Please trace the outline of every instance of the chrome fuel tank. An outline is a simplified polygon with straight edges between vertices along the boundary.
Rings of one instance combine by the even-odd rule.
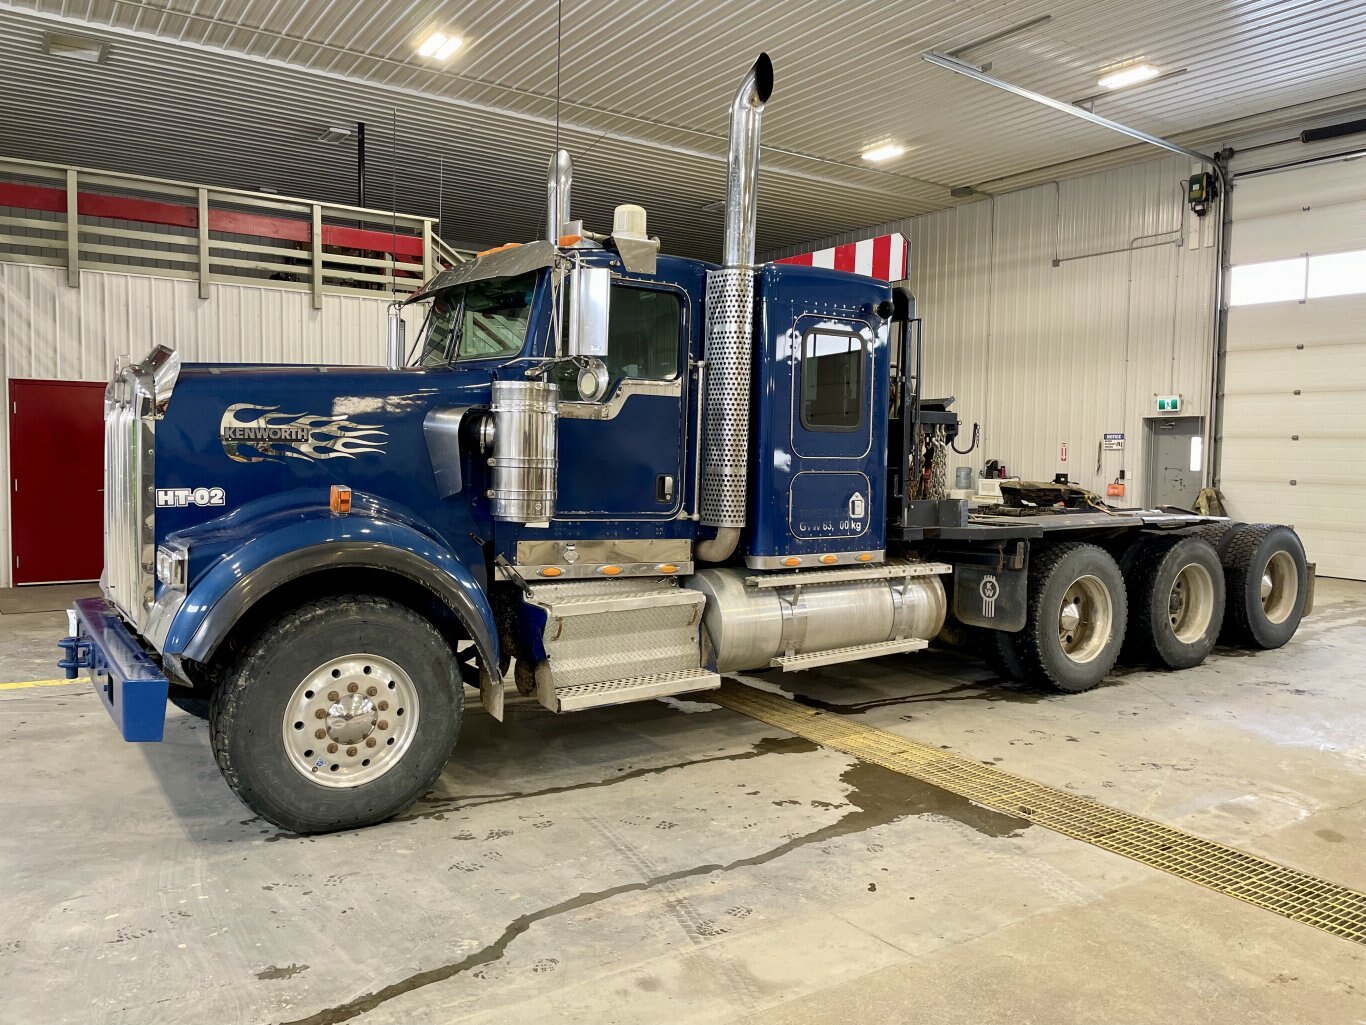
[[[686,585],[707,595],[703,623],[720,673],[768,667],[774,658],[873,644],[905,638],[933,639],[945,621],[947,602],[939,573],[951,571],[947,565],[905,562],[872,567],[761,574],[738,568],[707,569],[688,578]]]

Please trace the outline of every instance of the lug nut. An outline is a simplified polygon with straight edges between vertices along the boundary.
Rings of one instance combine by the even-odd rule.
[[[387,711],[389,706],[387,701],[381,700],[377,706],[380,711]]]
[[[365,745],[371,749],[377,745],[377,741],[374,737],[370,737],[365,740]]]
[[[328,695],[328,700],[335,703],[340,700],[340,694],[336,691],[331,691]]]
[[[315,738],[320,739],[324,739],[327,735],[325,729],[320,727],[315,732]]]
[[[359,689],[359,685],[354,682],[348,684],[347,689],[348,693],[356,693]]]
[[[383,731],[388,729],[389,725],[388,720],[380,720],[378,724],[378,728]]]
[[[327,747],[328,753],[335,753],[338,749],[338,745],[335,743],[329,743]]]
[[[367,696],[374,697],[379,692],[375,686],[369,686],[366,691]]]
[[[327,712],[323,709],[318,709],[315,713],[315,718],[320,719],[326,718]]]
[[[346,753],[348,757],[354,757],[357,753],[357,748],[353,746],[347,748]]]

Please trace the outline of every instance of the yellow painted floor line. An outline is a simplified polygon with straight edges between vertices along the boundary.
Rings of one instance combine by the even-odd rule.
[[[10,682],[0,683],[0,691],[18,690],[31,688],[61,686],[66,685],[88,685],[88,679],[78,678],[73,680],[61,679],[55,679],[31,681]]]
[[[1291,919],[1358,943],[1366,944],[1366,894],[1276,863],[1247,852],[1014,775],[951,752],[919,744],[898,735],[797,704],[791,700],[727,680],[705,699],[857,758],[934,785],[1001,812],[1021,818]]]

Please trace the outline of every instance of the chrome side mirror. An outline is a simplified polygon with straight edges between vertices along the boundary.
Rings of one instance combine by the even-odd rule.
[[[570,272],[570,299],[568,343],[568,355],[574,356],[605,357],[607,353],[611,271],[608,267],[590,267],[579,265]]]

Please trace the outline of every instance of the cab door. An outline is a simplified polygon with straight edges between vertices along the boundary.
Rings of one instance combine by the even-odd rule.
[[[872,509],[882,490],[875,478],[882,466],[880,453],[874,460],[874,331],[867,321],[851,317],[806,315],[796,318],[791,381],[790,445],[793,458],[788,500],[789,528],[794,539],[861,548],[873,524]]]
[[[687,391],[688,344],[691,328],[691,306],[686,291],[672,285],[623,279],[611,283],[606,363],[608,384],[602,401],[581,402],[573,379],[562,375],[559,414],[559,470],[556,520],[660,521],[676,518],[683,511]],[[622,536],[606,525],[598,536]],[[565,370],[578,372],[570,363]]]

